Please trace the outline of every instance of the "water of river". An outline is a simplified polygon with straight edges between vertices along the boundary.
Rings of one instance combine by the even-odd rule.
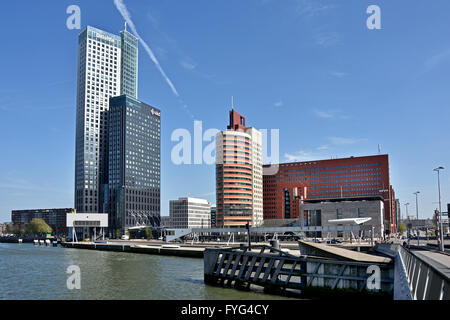
[[[31,244],[12,244],[0,243],[0,300],[11,299],[81,300],[114,299],[165,299],[178,300],[182,299],[205,300],[232,300],[286,299],[282,297],[264,294],[260,292],[248,292],[205,285],[203,281],[203,259],[173,257],[141,254],[72,249],[57,247],[42,247]],[[67,280],[70,275],[66,273],[68,267],[73,265],[78,266],[81,272],[81,288],[72,290],[67,289]]]

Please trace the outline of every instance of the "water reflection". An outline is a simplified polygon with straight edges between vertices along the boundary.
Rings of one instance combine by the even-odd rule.
[[[198,259],[139,254],[71,249],[48,247],[36,247],[31,244],[0,244],[0,273],[2,277],[0,284],[0,299],[87,299],[91,300],[106,299],[190,299],[198,300],[209,299],[227,300],[232,299],[283,299],[282,297],[266,295],[261,293],[241,291],[225,288],[206,286],[203,281],[203,259]],[[81,290],[68,290],[66,283],[69,276],[66,271],[70,265],[76,265],[80,267],[81,273]]]

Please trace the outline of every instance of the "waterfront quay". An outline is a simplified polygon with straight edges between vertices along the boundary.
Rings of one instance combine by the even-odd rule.
[[[150,254],[197,258],[203,258],[205,249],[212,248],[237,248],[246,245],[245,243],[233,243],[229,244],[217,242],[198,243],[170,244],[160,241],[127,240],[110,240],[106,243],[80,242],[64,242],[60,244],[64,247],[80,249],[106,251],[127,252],[133,253]],[[288,243],[283,243],[283,248],[292,254],[300,255],[297,242],[290,242]],[[269,243],[256,243],[259,245],[269,245]]]
[[[64,247],[71,248],[92,250],[125,252],[151,254],[167,255],[183,257],[203,258],[205,249],[218,248],[237,248],[247,246],[248,242],[195,242],[187,241],[183,243],[169,244],[167,242],[156,240],[146,240],[134,239],[132,240],[110,240],[103,242],[64,242],[60,244]],[[285,251],[291,254],[299,256],[300,252],[298,242],[289,241],[277,242]],[[369,243],[364,242],[360,243],[342,243],[338,245],[350,250],[361,251],[367,251],[372,247]],[[264,245],[269,246],[271,242],[255,242],[251,245]]]
[[[182,257],[203,258],[204,247],[199,247],[185,246],[185,247],[170,245],[159,245],[155,244],[153,245],[132,243],[128,242],[103,243],[81,242],[65,242],[61,244],[63,247],[70,248],[93,250],[123,252],[147,254],[165,255]]]

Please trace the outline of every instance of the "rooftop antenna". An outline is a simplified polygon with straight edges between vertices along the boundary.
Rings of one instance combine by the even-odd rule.
[[[127,22],[125,20],[125,31],[127,31]]]
[[[232,95],[231,99],[231,103],[232,101],[231,106],[234,111],[234,98]]]
[[[378,144],[378,154],[381,154],[381,146],[382,145]]]

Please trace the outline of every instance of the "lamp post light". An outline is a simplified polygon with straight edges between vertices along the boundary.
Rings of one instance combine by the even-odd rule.
[[[444,167],[440,166],[440,167],[434,169],[433,171],[436,171],[438,174],[438,183],[439,203],[439,219],[440,239],[440,250],[443,252],[445,249],[444,245],[443,228],[442,213],[441,202],[440,183],[440,170],[444,170]]]
[[[421,192],[419,191],[416,192],[412,194],[416,195],[416,211],[417,227],[416,225],[417,231],[417,238],[418,246],[420,246],[420,242],[419,237],[420,233],[419,224],[418,207],[418,194]]]

